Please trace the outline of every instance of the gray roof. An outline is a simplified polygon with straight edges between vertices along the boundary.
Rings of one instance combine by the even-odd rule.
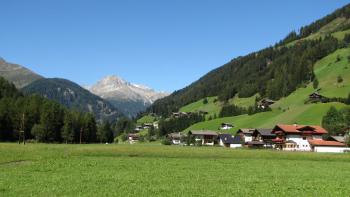
[[[209,135],[214,136],[218,136],[218,134],[214,131],[205,130],[202,130],[198,131],[189,131],[193,134],[191,135],[207,135],[208,136]]]
[[[267,137],[271,136],[272,137],[277,136],[275,134],[271,133],[272,131],[272,129],[262,129],[260,128],[255,130],[260,133],[261,136],[266,136]]]
[[[329,136],[332,138],[336,141],[343,143],[345,142],[345,137],[343,136]]]
[[[234,139],[232,135],[230,134],[219,134],[219,138],[221,139],[224,144],[233,144]]]
[[[237,133],[242,132],[245,134],[252,134],[255,130],[256,129],[251,129],[241,128],[243,129],[239,129],[237,132]]]

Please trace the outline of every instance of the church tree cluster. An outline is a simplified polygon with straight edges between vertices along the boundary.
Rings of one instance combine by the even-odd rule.
[[[26,140],[35,140],[39,142],[72,143],[83,143],[104,142],[111,141],[111,135],[109,131],[108,125],[103,124],[98,126],[93,115],[89,113],[82,113],[66,109],[66,108],[56,102],[47,99],[36,95],[31,95],[25,96],[15,88],[13,84],[8,82],[4,78],[0,78],[0,141],[17,141],[19,137],[24,135]],[[98,127],[102,127],[99,133],[98,131]]]

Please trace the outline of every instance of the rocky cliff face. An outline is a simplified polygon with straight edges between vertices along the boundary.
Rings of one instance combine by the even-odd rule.
[[[4,60],[5,59],[0,58],[0,76],[4,77],[7,80],[15,84],[16,87],[20,89],[33,82],[39,79],[42,79],[43,77],[20,65],[9,63]]]
[[[111,103],[125,114],[130,116],[134,116],[138,113],[145,110],[149,106],[155,101],[168,95],[167,93],[161,92],[157,92],[150,88],[143,85],[134,84],[126,81],[119,77],[115,76],[108,76],[97,82],[95,85],[88,88],[91,92],[105,99]]]

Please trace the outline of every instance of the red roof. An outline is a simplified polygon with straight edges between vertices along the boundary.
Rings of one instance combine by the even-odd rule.
[[[335,141],[332,141],[318,140],[309,140],[307,141],[311,144],[309,145],[316,146],[334,146],[345,147],[345,145],[346,144]]]
[[[276,127],[281,129],[283,132],[288,133],[304,133],[321,134],[327,134],[328,132],[323,128],[319,126],[309,125],[288,125],[278,124],[273,131],[274,132],[276,131]]]

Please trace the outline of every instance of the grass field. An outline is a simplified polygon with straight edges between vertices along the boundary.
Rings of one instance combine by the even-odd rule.
[[[15,144],[0,144],[0,196],[348,196],[350,192],[350,170],[350,154],[328,154],[287,152],[256,150],[237,150],[214,147],[182,147],[140,144],[136,145],[58,145],[36,144],[19,145]]]

